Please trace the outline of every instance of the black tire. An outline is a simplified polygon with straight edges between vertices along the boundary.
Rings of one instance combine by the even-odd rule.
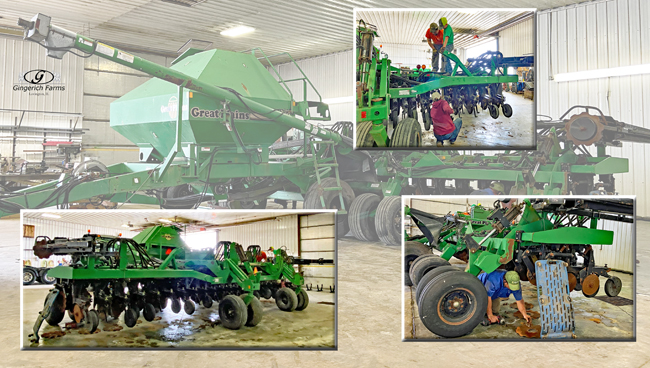
[[[145,305],[142,313],[145,320],[149,322],[153,321],[155,319],[156,311],[154,305],[150,303],[146,303]]]
[[[401,196],[392,196],[388,197],[384,197],[380,202],[377,208],[375,219],[375,226],[379,240],[388,245],[398,246],[401,244],[402,234],[401,200]]]
[[[622,282],[619,277],[613,276],[607,280],[605,284],[605,290],[606,294],[610,297],[614,297],[616,296],[620,293],[622,286]]]
[[[233,201],[229,202],[228,205],[230,209],[266,209],[267,205],[267,198],[262,199],[264,200],[258,200],[258,204],[255,204],[255,201],[239,201],[241,200]]]
[[[316,181],[308,190],[306,194],[303,207],[307,209],[339,209],[340,207],[339,191],[323,191],[323,198],[325,203],[325,207],[322,206],[320,194],[321,191],[317,182]],[[355,198],[354,190],[344,181],[340,180],[342,191],[343,202],[347,211],[350,207]],[[348,215],[337,214],[337,235],[339,238],[345,236],[349,231]],[[321,179],[321,188],[337,187],[336,178],[332,177]]]
[[[497,119],[499,116],[499,112],[498,108],[494,105],[489,105],[488,107],[490,116],[494,119]]]
[[[409,270],[412,264],[419,256],[427,254],[431,254],[430,249],[425,245],[419,242],[411,241],[405,242],[404,256],[405,286],[412,286],[412,282],[409,275]]]
[[[228,295],[223,298],[219,304],[219,314],[222,324],[227,328],[233,330],[237,330],[244,326],[248,319],[247,307],[243,300],[239,297],[234,295]]]
[[[259,299],[253,298],[247,307],[247,319],[245,325],[251,327],[253,327],[257,325],[261,322],[263,314],[263,308],[261,303]]]
[[[138,314],[135,309],[130,308],[124,311],[124,322],[127,327],[133,327],[137,324]]]
[[[174,298],[171,299],[171,309],[173,313],[177,314],[180,312],[181,308],[181,304],[179,298],[174,297]]]
[[[295,310],[298,304],[297,294],[291,289],[286,287],[282,287],[276,292],[275,297],[276,304],[280,310],[287,312],[291,312]]]
[[[415,108],[410,108],[407,110],[407,114],[408,118],[414,119],[417,120],[417,109]]]
[[[502,110],[503,114],[505,117],[510,118],[512,115],[513,111],[511,105],[507,104],[502,104]]]
[[[488,295],[485,288],[475,275],[464,272],[445,272],[430,281],[422,291],[418,307],[420,319],[427,328],[436,335],[449,338],[462,336],[471,332],[483,319],[486,312]],[[450,303],[452,297],[461,299],[462,305],[454,311]]]
[[[448,261],[437,256],[432,257],[428,257],[424,258],[417,262],[414,262],[409,272],[411,279],[412,283],[417,286],[424,275],[430,271],[438,267],[451,265]]]
[[[179,198],[188,196],[194,194],[191,186],[185,184],[172,187],[168,187],[165,193],[165,198]],[[165,209],[189,209],[193,208],[194,204],[169,204],[164,201],[160,206]]]
[[[54,301],[51,309],[49,314],[45,319],[48,324],[52,326],[57,326],[63,319],[65,315],[64,302],[65,304],[65,296],[61,291]]]
[[[399,121],[399,108],[397,108],[390,111],[390,121],[392,125],[393,129],[395,129]]]
[[[37,278],[36,272],[30,269],[25,269],[24,267],[23,272],[23,285],[31,285],[35,283]]]
[[[365,121],[357,123],[357,130],[356,147],[378,147],[373,137],[370,135],[370,131],[373,125],[371,121]]]
[[[297,305],[295,310],[297,311],[301,311],[305,309],[306,309],[309,304],[309,297],[307,293],[303,287],[300,291],[301,292],[297,293]]]
[[[185,300],[183,308],[185,313],[189,315],[191,315],[195,312],[196,308],[196,307],[193,301],[189,299],[188,299],[186,300]]]
[[[95,332],[96,331],[99,324],[99,316],[96,310],[91,310],[89,311],[88,311],[86,316],[88,327],[88,329],[91,334]]]
[[[48,269],[44,269],[40,271],[40,281],[45,284],[51,285],[56,283],[56,278],[48,276],[47,273],[50,270]]]
[[[205,294],[201,299],[201,304],[202,302],[203,307],[207,308],[211,308],[213,304],[213,300],[209,295]]]
[[[260,289],[260,296],[266,299],[270,299],[273,297],[273,293],[271,289],[270,288],[266,286],[262,286]]]
[[[447,266],[441,266],[431,270],[424,275],[420,280],[417,286],[415,294],[415,298],[416,302],[420,300],[419,299],[423,290],[430,281],[442,273],[456,271],[461,271],[460,268],[449,265]]]
[[[375,216],[378,204],[382,200],[379,195],[372,193],[364,193],[355,198],[350,207],[348,213],[348,221],[351,233],[356,238],[362,241],[377,241],[378,239],[377,232],[375,226]]]
[[[406,118],[398,123],[397,128],[393,132],[390,142],[390,147],[422,147],[422,137],[421,126],[417,120],[412,118]]]

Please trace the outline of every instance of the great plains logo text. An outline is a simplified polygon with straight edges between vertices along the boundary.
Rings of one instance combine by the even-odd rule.
[[[222,109],[208,110],[201,109],[197,107],[193,107],[190,111],[191,116],[195,118],[208,118],[223,119],[230,114],[233,119],[240,120],[250,120],[250,113],[246,112],[232,111]]]

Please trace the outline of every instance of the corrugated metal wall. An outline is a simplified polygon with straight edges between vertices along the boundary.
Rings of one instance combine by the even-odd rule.
[[[499,51],[501,51],[504,57],[531,55],[534,53],[534,46],[535,42],[534,35],[534,19],[531,18],[499,32]]]
[[[83,93],[85,126],[91,130],[84,135],[84,157],[98,160],[106,164],[134,161],[138,161],[138,150],[135,145],[110,127],[110,103],[152,78],[144,73],[99,57],[95,56],[83,60],[85,60],[83,74]],[[172,60],[171,58],[149,54],[133,53],[148,60],[162,65],[169,66]]]
[[[624,223],[612,221],[601,220],[598,225],[599,229],[614,231],[614,241],[612,245],[593,245],[594,254],[596,265],[601,266],[606,265],[615,270],[629,272],[633,272],[635,267],[635,250],[633,246],[632,240],[635,227],[635,224]]]
[[[650,74],[565,82],[555,82],[550,78],[557,73],[571,72],[650,63],[650,2],[645,0],[615,0],[606,2],[586,3],[562,9],[539,12],[537,23],[537,112],[558,118],[572,105],[591,105],[600,108],[603,113],[621,121],[650,129]],[[650,174],[647,159],[650,155],[650,145],[634,143],[624,143],[622,148],[607,147],[607,153],[615,157],[625,157],[629,159],[629,173],[616,175],[616,187],[620,194],[637,194],[637,216],[650,217]]]
[[[44,219],[24,218],[23,224],[35,226],[34,236],[47,236],[51,238],[58,237],[78,238],[84,235],[89,230],[93,233],[108,235],[117,235],[121,233],[125,237],[134,237],[138,232],[127,231],[123,228],[111,228],[99,226],[68,223]],[[22,237],[22,254],[23,260],[30,260],[32,265],[41,265],[44,260],[39,259],[35,257],[32,249],[34,238],[30,238]],[[54,260],[55,264],[64,257],[51,256],[48,260]]]
[[[328,99],[353,96],[354,85],[353,80],[353,61],[352,50],[340,52],[296,61],[299,66],[314,85],[324,100]],[[331,122],[318,122],[326,125],[330,125],[338,121],[353,121],[354,103],[351,101],[342,103],[330,104]],[[303,77],[293,63],[285,63],[275,66],[283,79],[291,79]],[[287,84],[291,90],[296,101],[301,101],[303,94],[302,82],[292,82]],[[311,100],[318,100],[317,94],[308,86],[307,98]],[[270,73],[277,79],[275,73],[269,68]]]
[[[249,245],[260,245],[262,250],[266,250],[270,247],[279,248],[286,247],[289,254],[298,256],[298,220],[297,215],[281,216],[274,220],[262,221],[219,229],[218,241],[233,241],[241,244],[245,250]]]
[[[302,258],[318,259],[319,258],[336,260],[335,213],[325,213],[312,215],[300,216],[300,254]],[[335,285],[336,271],[335,265],[310,265],[308,266],[301,266],[301,271],[304,271],[305,283],[315,285],[322,285],[324,289],[329,289],[329,287]]]
[[[13,38],[6,38],[0,37],[0,109],[19,110],[44,111],[25,113],[20,126],[27,127],[69,128],[76,124],[77,129],[83,127],[80,115],[83,110],[82,94],[83,90],[83,59],[72,55],[67,55],[61,60],[48,57],[44,48],[32,42],[28,42]],[[20,82],[21,77],[27,72],[40,69],[46,70],[54,74],[57,79],[46,85],[66,87],[64,91],[23,92],[13,90],[14,85],[35,86],[25,82]],[[21,132],[17,141],[16,155],[31,161],[41,162],[42,153],[25,153],[24,150],[42,150],[43,133]],[[12,156],[12,143],[11,132],[0,130],[0,154],[4,156]],[[14,125],[21,119],[22,111],[6,111],[0,110],[0,125]],[[48,140],[61,141],[68,140],[67,135],[49,133]],[[41,93],[48,95],[37,95]]]

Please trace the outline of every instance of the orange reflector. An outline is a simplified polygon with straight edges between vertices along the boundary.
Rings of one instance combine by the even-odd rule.
[[[191,90],[189,93],[189,98],[192,98],[193,97],[193,93]]]
[[[255,276],[258,272],[257,268],[255,266],[254,268],[254,274]]]
[[[251,289],[251,286],[249,284],[248,289]]]
[[[121,237],[122,235],[122,233],[119,233],[118,236]]]

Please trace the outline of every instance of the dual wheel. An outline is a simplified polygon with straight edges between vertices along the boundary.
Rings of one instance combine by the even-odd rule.
[[[414,118],[409,117],[398,122],[390,138],[389,147],[422,147],[422,129],[420,123]],[[357,124],[357,147],[377,147],[377,145],[370,133],[370,131],[373,125],[371,121],[364,121]],[[425,120],[425,126],[428,122],[430,129],[430,121]]]
[[[490,115],[493,119],[497,119],[499,116],[499,110],[497,105],[491,104],[487,106]],[[501,109],[505,117],[510,118],[512,115],[513,111],[511,105],[507,104],[501,104]]]
[[[401,196],[395,196],[385,197],[382,199],[379,195],[372,193],[365,193],[356,197],[349,208],[348,215],[348,221],[350,230],[353,236],[362,241],[380,241],[386,244],[397,246],[401,244]]]
[[[37,281],[50,285],[56,283],[56,278],[48,276],[47,273],[48,269],[44,269],[40,271],[33,269],[27,268],[23,268],[23,285],[29,285],[33,284]]]
[[[410,277],[416,289],[415,295],[420,319],[427,329],[437,335],[450,338],[462,336],[471,332],[483,319],[487,306],[487,293],[482,283],[473,275],[462,271],[456,267],[451,266],[446,260],[431,254],[426,254],[420,256],[413,261],[409,271]]]

